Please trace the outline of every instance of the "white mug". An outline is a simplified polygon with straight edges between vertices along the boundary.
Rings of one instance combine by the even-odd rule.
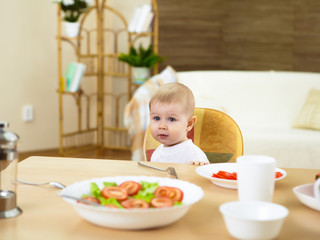
[[[245,155],[237,158],[237,176],[238,196],[240,201],[267,201],[272,202],[273,195],[274,189],[275,179],[276,159],[272,157],[267,156],[253,155]]]
[[[320,208],[320,178],[319,178],[315,181],[314,186],[314,194],[317,201],[317,204]]]

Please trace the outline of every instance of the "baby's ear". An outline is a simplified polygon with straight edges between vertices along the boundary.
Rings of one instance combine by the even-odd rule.
[[[193,117],[190,117],[189,121],[188,119],[187,131],[190,131],[193,127],[197,120],[196,116],[191,116]]]

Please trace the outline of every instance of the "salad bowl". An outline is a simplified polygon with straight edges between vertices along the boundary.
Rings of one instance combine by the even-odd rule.
[[[183,199],[181,205],[164,208],[131,209],[126,209],[103,207],[98,207],[81,203],[69,198],[62,198],[68,203],[72,205],[77,213],[84,219],[89,222],[99,226],[117,229],[133,230],[134,229],[144,229],[160,227],[174,223],[183,217],[194,203],[198,202],[204,195],[203,190],[198,186],[189,182],[176,179],[147,176],[118,176],[112,177],[97,178],[86,180],[69,185],[58,194],[61,195],[66,195],[80,198],[85,194],[89,194],[91,182],[97,184],[101,190],[104,182],[116,182],[118,185],[126,181],[134,181],[139,182],[143,181],[151,183],[157,183],[161,186],[177,187],[183,191]]]

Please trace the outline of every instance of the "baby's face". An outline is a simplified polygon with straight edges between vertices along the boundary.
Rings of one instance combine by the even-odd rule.
[[[181,103],[162,103],[156,102],[151,105],[150,110],[150,128],[152,136],[158,141],[166,146],[171,146],[180,143],[186,139],[187,133],[188,121],[188,117],[184,110],[184,108]]]

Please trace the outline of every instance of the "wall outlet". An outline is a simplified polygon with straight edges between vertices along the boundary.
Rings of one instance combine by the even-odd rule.
[[[25,105],[23,108],[23,121],[25,122],[29,122],[33,120],[34,118],[34,107],[31,105]]]

